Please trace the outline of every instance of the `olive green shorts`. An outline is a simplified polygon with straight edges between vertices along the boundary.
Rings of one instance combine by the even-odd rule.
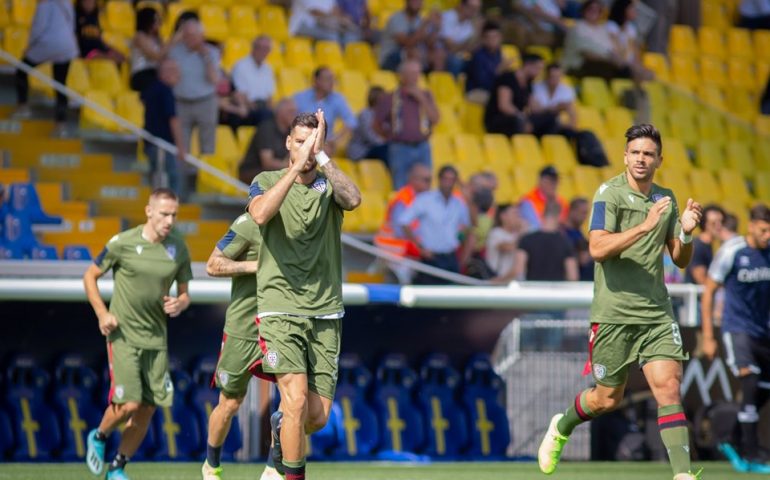
[[[243,398],[247,392],[249,382],[252,376],[259,375],[256,370],[263,357],[258,341],[254,340],[247,340],[230,336],[225,334],[222,341],[222,345],[215,373],[215,384],[226,398]]]
[[[264,357],[261,367],[263,372],[270,374],[306,373],[308,377],[308,389],[328,399],[333,399],[336,388],[340,350],[342,319],[322,319],[280,314],[259,318],[260,344]]]
[[[121,404],[129,402],[138,402],[148,405],[167,407],[172,405],[174,389],[168,369],[168,354],[166,350],[157,350],[145,349],[132,346],[121,339],[107,343],[111,382],[109,401],[115,404]]]
[[[620,324],[596,323],[592,324],[592,336],[590,342],[590,354],[591,370],[596,383],[604,386],[613,387],[624,385],[627,380],[629,365],[637,361],[641,368],[648,362],[662,359],[680,361],[688,359],[688,355],[683,351],[682,342],[679,326],[675,321],[668,323],[642,324]]]

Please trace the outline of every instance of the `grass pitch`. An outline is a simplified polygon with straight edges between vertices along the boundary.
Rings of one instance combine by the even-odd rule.
[[[628,462],[601,463],[597,462],[564,462],[553,476],[546,476],[540,473],[535,463],[504,462],[496,463],[437,463],[424,465],[377,463],[362,462],[356,463],[310,463],[307,470],[308,478],[314,480],[543,480],[670,480],[672,476],[668,465],[663,463],[640,462],[636,463]],[[49,479],[62,480],[89,480],[98,478],[90,474],[85,465],[77,463],[38,464],[0,463],[0,479],[27,480]],[[200,463],[131,463],[125,472],[134,480],[191,480],[200,478]],[[748,474],[736,474],[727,462],[707,462],[696,465],[704,467],[703,480],[768,480],[768,475]],[[229,480],[258,480],[264,464],[225,464],[224,479]]]

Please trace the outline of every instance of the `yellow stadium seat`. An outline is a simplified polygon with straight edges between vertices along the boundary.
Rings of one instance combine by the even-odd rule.
[[[362,190],[381,192],[383,194],[387,194],[393,190],[392,179],[388,170],[383,162],[379,160],[367,159],[363,159],[358,162],[358,169],[360,174]]]
[[[668,137],[664,137],[663,144],[663,168],[669,171],[674,171],[683,173],[687,173],[692,169],[692,165],[684,143],[679,139]]]
[[[476,103],[470,102],[466,100],[462,102],[460,109],[461,122],[462,126],[466,132],[482,135],[486,132],[483,122],[484,106]]]
[[[756,73],[756,76],[760,90],[764,88],[768,81],[768,77],[770,77],[770,62],[758,61],[754,63],[754,69]]]
[[[278,85],[281,96],[285,97],[292,96],[296,93],[309,87],[309,81],[307,75],[295,68],[283,67],[278,72]]]
[[[754,161],[752,155],[751,149],[749,144],[745,142],[728,142],[725,148],[726,154],[726,166],[737,172],[745,178],[750,178],[755,170]]]
[[[754,96],[750,90],[736,87],[727,90],[727,101],[730,112],[750,122],[758,115],[758,110],[756,100]]]
[[[695,35],[691,27],[687,25],[682,25],[676,24],[671,27],[669,34],[669,52],[673,54],[678,54],[692,56],[696,56],[698,53],[698,47],[696,42]]]
[[[700,204],[713,203],[721,203],[722,199],[721,192],[712,172],[701,169],[692,169],[689,175],[694,197]]]
[[[27,27],[31,26],[34,13],[36,9],[36,0],[11,0],[11,18],[14,24]],[[7,5],[3,8],[7,8]]]
[[[218,42],[224,42],[230,33],[224,8],[222,6],[214,4],[202,4],[198,10],[200,20],[203,26],[204,32],[206,38]]]
[[[316,42],[315,47],[315,61],[318,66],[324,66],[328,67],[337,74],[341,73],[345,68],[345,64],[340,46],[338,42],[334,41],[321,40]]]
[[[698,130],[699,134],[702,138],[717,142],[723,142],[727,140],[727,133],[723,114],[712,109],[704,108],[697,114]]]
[[[0,28],[3,28],[9,25],[10,25],[11,21],[9,17],[9,12],[5,9],[0,9]]]
[[[753,58],[754,51],[750,31],[742,28],[730,28],[727,33],[727,51],[730,58],[739,58],[749,60]]]
[[[247,126],[243,125],[239,126],[236,132],[236,138],[238,146],[238,150],[242,158],[244,156],[253,137],[256,131],[256,127],[252,126]]]
[[[670,71],[668,63],[665,56],[659,53],[649,52],[643,54],[643,63],[646,68],[654,72],[657,80],[660,81],[669,81],[670,77]]]
[[[702,107],[697,98],[693,94],[689,88],[684,88],[680,85],[669,85],[668,89],[668,108],[671,110],[681,110],[694,115],[698,113]]]
[[[238,162],[241,158],[240,148],[231,128],[225,125],[218,125],[216,131],[216,156],[232,162]]]
[[[8,185],[12,183],[23,182],[30,182],[30,173],[29,169],[23,168],[0,168],[0,185]]]
[[[22,57],[28,43],[29,30],[25,27],[19,26],[7,26],[3,31],[3,49],[15,57],[20,60]]]
[[[257,9],[269,3],[267,0],[233,0],[235,1],[239,4],[247,5]]]
[[[535,188],[537,184],[540,167],[535,165],[528,165],[520,163],[513,173],[512,177],[514,189],[521,195],[523,195]]]
[[[362,231],[369,233],[376,232],[381,226],[385,216],[385,204],[380,195],[376,192],[362,192],[362,199],[363,213]]]
[[[601,171],[595,167],[583,165],[577,165],[572,173],[574,193],[578,195],[590,198],[592,197],[602,182]]]
[[[631,90],[635,88],[634,82],[632,80],[623,78],[613,78],[610,82],[610,89],[614,98],[616,104],[620,104],[623,98],[624,92]]]
[[[711,107],[717,108],[722,110],[726,109],[726,101],[721,88],[715,85],[702,84],[697,87],[698,97]]]
[[[434,178],[438,170],[443,165],[448,164],[453,165],[457,163],[455,155],[455,151],[453,147],[453,143],[450,135],[436,133],[431,136],[429,141],[431,146],[431,150],[433,161],[433,168]]]
[[[696,159],[696,164],[701,169],[716,173],[720,172],[724,167],[724,154],[721,145],[717,142],[710,140],[702,140],[697,144]]]
[[[600,137],[600,140],[610,163],[610,167],[614,170],[616,174],[625,169],[624,159],[625,145],[625,140],[617,137],[605,137],[607,138]]]
[[[539,168],[546,165],[546,161],[537,138],[533,135],[529,134],[517,134],[512,137],[511,141],[514,153],[517,160],[517,166],[532,166]]]
[[[173,37],[173,29],[178,18],[183,12],[194,11],[195,9],[193,5],[173,2],[167,4],[167,11],[165,15],[163,15],[164,22],[161,28],[161,36],[167,39]]]
[[[764,171],[755,173],[754,182],[754,187],[756,196],[760,201],[765,202],[770,201],[770,171]]]
[[[345,63],[348,69],[357,70],[368,76],[379,69],[370,45],[365,42],[352,42],[345,45],[344,57]]]
[[[252,5],[237,4],[230,7],[229,12],[229,35],[239,36],[252,39],[258,35],[258,31],[256,12]]]
[[[545,159],[545,163],[552,165],[561,173],[571,173],[578,164],[573,148],[564,136],[560,135],[545,135],[541,137],[541,146]]]
[[[599,137],[608,136],[605,126],[604,120],[599,110],[595,108],[577,105],[576,107],[577,113],[577,125],[578,129],[592,130]]]
[[[770,115],[758,115],[755,120],[755,127],[759,133],[763,135],[770,136]]]
[[[241,37],[228,37],[225,41],[223,46],[222,61],[222,65],[225,70],[229,72],[237,62],[249,55],[251,51],[251,40]]]
[[[387,91],[392,91],[396,89],[398,85],[398,80],[396,76],[393,72],[385,70],[378,70],[373,72],[370,77],[370,85],[374,86],[375,85],[379,86],[383,88]]]
[[[288,67],[298,69],[304,73],[309,74],[313,71],[316,65],[314,58],[311,41],[307,38],[301,37],[292,37],[285,43],[284,58],[284,64]]]
[[[726,55],[725,40],[721,30],[713,27],[705,26],[701,26],[698,30],[698,45],[701,56],[707,55],[721,59],[725,59]]]
[[[701,5],[700,9],[703,25],[714,27],[721,30],[724,30],[730,27],[732,16],[728,11],[728,5],[721,0],[700,0]]]
[[[757,82],[757,77],[751,65],[750,61],[741,59],[730,59],[728,62],[728,76],[731,88],[738,87],[753,91],[760,88],[764,88],[764,84],[760,86]]]
[[[282,6],[272,5],[267,4],[259,8],[259,29],[261,33],[265,34],[278,41],[283,42],[289,38],[286,14]]]
[[[80,111],[80,122],[81,128],[92,129],[103,129],[113,131],[117,129],[115,122],[107,118],[88,106],[83,106]],[[114,106],[111,99],[111,95],[107,92],[96,90],[91,90],[85,93],[85,98],[97,104],[108,111],[114,113]]]
[[[702,83],[723,87],[727,86],[728,81],[725,66],[722,60],[718,58],[709,56],[701,56],[699,64],[700,66],[700,78]],[[699,85],[698,81],[697,83],[690,85],[694,87]]]
[[[46,83],[37,79],[34,75],[29,75],[29,85],[32,90],[40,93],[52,99],[55,90]],[[52,78],[52,65],[49,63],[45,63],[35,67],[35,70],[43,75],[47,78]]]
[[[499,134],[484,134],[482,137],[482,145],[484,149],[487,164],[491,166],[496,165],[495,170],[504,171],[508,173],[512,172],[517,162],[511,147],[511,143],[505,135]]]
[[[284,64],[283,54],[281,49],[283,44],[274,40],[272,43],[272,47],[265,61],[272,67],[275,72],[283,68]]]
[[[130,40],[120,32],[109,30],[102,31],[102,40],[110,47],[122,54],[127,58],[130,56]]]
[[[752,204],[754,200],[748,189],[745,179],[737,171],[728,169],[718,173],[717,177],[723,200],[730,199],[735,200],[746,207]]]
[[[665,167],[655,172],[654,183],[672,190],[679,202],[686,202],[687,198],[691,198],[693,196],[692,189],[688,175],[682,175],[678,172],[674,172],[666,170]]]
[[[455,148],[455,156],[458,163],[477,168],[483,168],[485,163],[484,161],[485,157],[479,139],[475,134],[459,133],[452,136]]]
[[[134,35],[136,22],[134,8],[130,2],[119,0],[112,0],[105,3],[104,17],[106,21],[103,26],[104,30],[108,30],[117,32],[127,38],[130,38]]]
[[[668,113],[669,125],[671,130],[671,134],[676,138],[680,139],[687,147],[693,147],[698,143],[700,139],[698,135],[695,119],[693,114],[687,111],[677,110],[673,110]]]
[[[627,129],[635,123],[632,111],[623,107],[610,107],[605,112],[606,124],[606,131],[609,136],[623,138]]]
[[[362,72],[353,70],[345,70],[340,73],[338,85],[339,91],[346,99],[350,107],[355,113],[367,107],[368,93],[368,83]]]
[[[518,68],[521,64],[521,55],[519,49],[515,45],[509,44],[505,44],[501,47],[502,51],[502,56],[504,60],[510,60],[512,69]]]
[[[690,56],[686,56],[679,54],[681,55],[672,55],[670,59],[671,65],[671,77],[674,82],[690,88],[696,86],[700,81],[700,77],[696,66],[695,57]]]
[[[549,46],[541,45],[529,45],[524,48],[526,53],[540,56],[546,63],[550,63],[554,61],[554,56],[553,52]]]
[[[521,195],[516,191],[510,175],[509,173],[501,174],[497,172],[493,172],[496,174],[498,182],[498,187],[495,191],[495,200],[498,205],[512,203],[516,203]]]
[[[763,136],[756,136],[752,139],[753,143],[754,159],[757,170],[770,172],[770,138]]]
[[[752,38],[754,46],[754,59],[761,59],[765,61],[770,61],[770,30],[765,30],[757,29],[752,32]]]
[[[606,82],[603,78],[593,77],[584,77],[581,81],[581,99],[584,104],[588,106],[604,109],[614,106],[615,102]]]
[[[459,106],[463,99],[462,94],[453,76],[447,72],[431,72],[428,76],[428,82],[429,88],[433,95],[435,102],[453,107]]]
[[[115,63],[111,60],[105,59],[92,59],[85,62],[88,69],[91,88],[97,89],[110,95],[114,96],[123,91],[127,90],[121,79]]]
[[[242,196],[240,190],[218,178],[213,174],[209,173],[204,170],[200,169],[197,178],[197,192],[201,194],[221,194],[235,196]],[[234,164],[232,160],[224,158],[218,155],[203,155],[199,158],[206,164],[217,169],[223,173],[234,176],[236,172],[237,165]]]
[[[437,107],[439,112],[439,120],[434,129],[435,133],[440,133],[452,135],[460,134],[463,130],[457,115],[453,107],[449,105],[438,103]]]
[[[138,92],[132,91],[127,91],[117,95],[115,99],[115,113],[141,129],[144,125],[144,106],[140,100]]]

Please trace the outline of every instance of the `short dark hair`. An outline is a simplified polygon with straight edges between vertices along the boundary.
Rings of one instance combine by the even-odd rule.
[[[758,204],[751,208],[749,217],[751,222],[758,221],[762,221],[770,223],[770,208],[763,204]]]
[[[589,203],[587,198],[586,197],[578,196],[579,197],[575,197],[570,201],[569,206],[569,210],[573,210],[579,206],[584,204],[588,204]]]
[[[705,229],[707,218],[708,213],[712,212],[716,212],[721,214],[724,221],[725,214],[724,210],[719,206],[715,204],[707,204],[703,209],[701,218],[699,222],[699,226],[701,230]]]
[[[585,15],[586,11],[594,4],[598,4],[603,7],[603,5],[600,0],[586,0],[582,5],[580,11],[580,15],[581,17]]]
[[[510,208],[518,208],[518,204],[514,203],[501,203],[503,204],[498,204],[495,212],[494,225],[497,226],[501,226],[502,222],[501,218],[502,214]]]
[[[498,31],[500,30],[500,26],[497,22],[490,20],[488,20],[483,24],[481,32],[482,34],[486,33],[490,31]]]
[[[625,134],[626,142],[626,146],[632,141],[641,138],[648,138],[654,141],[657,147],[658,155],[662,155],[662,143],[660,133],[652,124],[636,124],[627,129]]]
[[[552,62],[547,65],[546,68],[547,73],[549,73],[553,70],[560,69],[562,69],[562,65],[557,62]]]
[[[522,65],[525,65],[544,61],[543,57],[538,54],[534,53],[526,53],[521,57],[522,63]]]
[[[164,187],[160,187],[154,189],[151,193],[150,200],[155,199],[160,199],[165,198],[173,200],[178,201],[178,197],[176,193],[172,189]]]
[[[385,91],[383,87],[377,85],[370,87],[367,97],[367,105],[371,108],[375,107],[378,100],[381,95],[385,93]]]
[[[609,12],[608,16],[608,20],[615,22],[619,26],[623,26],[626,22],[626,9],[632,4],[633,0],[615,0],[612,5]]]
[[[550,165],[547,165],[540,170],[539,174],[539,178],[546,177],[548,177],[559,180],[559,174],[557,170],[554,166]]]
[[[290,133],[294,132],[295,127],[299,126],[311,128],[318,128],[319,123],[317,118],[314,113],[309,113],[301,113],[294,118],[291,124],[290,129]]]
[[[725,212],[723,223],[723,228],[729,231],[734,233],[738,231],[739,222],[737,217],[731,213]]]
[[[325,71],[331,71],[331,69],[327,66],[323,65],[316,68],[313,73],[313,80],[317,80],[320,75]]]
[[[150,7],[143,7],[137,12],[136,17],[136,30],[142,32],[147,33],[151,30],[154,25],[159,14],[154,8]]]
[[[198,14],[194,11],[187,10],[181,13],[177,19],[174,25],[174,32],[179,31],[183,24],[191,20],[200,21]]]
[[[457,177],[459,177],[459,173],[457,169],[454,166],[450,165],[444,165],[439,169],[438,174],[438,178],[442,177],[444,174],[448,172],[452,173]]]

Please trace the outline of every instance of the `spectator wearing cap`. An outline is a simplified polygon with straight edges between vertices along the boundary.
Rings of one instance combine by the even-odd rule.
[[[531,230],[537,230],[542,226],[546,205],[550,202],[556,202],[560,208],[560,215],[559,219],[562,223],[567,220],[568,206],[566,200],[557,193],[559,181],[559,175],[556,169],[552,166],[546,166],[540,172],[537,186],[521,198],[519,206],[521,216],[527,223]]]

